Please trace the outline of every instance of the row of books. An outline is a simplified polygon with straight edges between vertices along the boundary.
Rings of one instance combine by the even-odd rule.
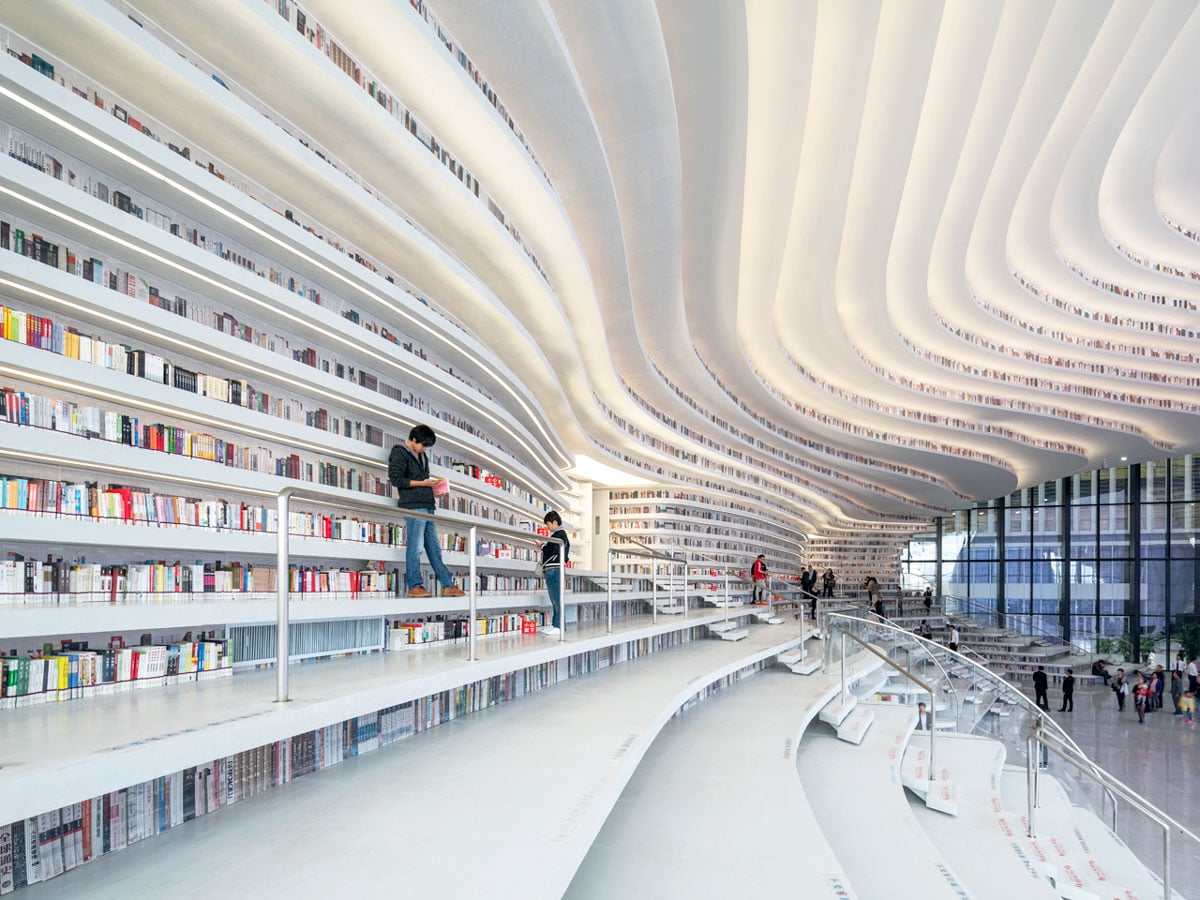
[[[427,400],[415,397],[366,373],[327,357],[313,347],[290,348],[285,338],[276,335],[270,342],[270,349],[339,376],[355,380],[361,385],[417,407],[496,446],[502,447],[495,439],[480,430],[470,421],[447,411],[434,408]],[[177,296],[170,302],[149,280],[150,276],[121,268],[122,263],[109,261],[108,287],[153,305],[196,310],[199,315],[189,315],[193,320],[230,334],[239,333],[240,327],[235,317],[228,312],[212,310]],[[295,420],[306,420],[305,412],[285,406],[282,410],[273,409],[281,403],[243,386],[240,404]],[[70,255],[73,274],[84,276],[82,267],[86,261],[93,262],[102,269],[104,264],[89,251],[76,255],[57,243],[41,241],[52,247],[54,260],[63,260],[61,267],[67,268],[66,261]],[[167,374],[162,382],[191,391],[188,371],[184,370],[177,385],[172,374]],[[359,423],[353,426],[355,433],[368,432],[362,439],[371,440],[370,432],[382,433],[377,427]],[[219,390],[220,382],[214,380],[213,395],[227,402],[238,402]],[[388,339],[407,348],[412,346],[411,342],[387,331]],[[366,323],[374,333],[381,334],[388,330],[372,323]],[[356,311],[348,311],[343,317],[362,323]],[[438,363],[438,367],[462,380],[450,366]],[[341,433],[345,434],[352,426],[343,421]],[[94,280],[98,283],[105,283],[98,275]],[[428,358],[423,349],[418,355]],[[383,445],[379,440],[372,440],[378,445]]]
[[[271,0],[267,0],[293,27],[372,98],[384,110],[441,162],[457,179],[495,215],[527,257],[544,280],[549,284],[549,279],[533,251],[514,224],[510,222],[496,201],[470,172],[395,95],[384,89],[382,82],[373,76],[335,41],[327,30],[311,14],[304,11],[292,0],[285,13]],[[192,63],[203,70],[202,61],[194,57],[188,57]]]
[[[309,408],[300,400],[271,395],[258,389],[242,378],[232,378],[183,367],[156,353],[82,333],[72,325],[66,325],[49,317],[0,304],[1,327],[4,339],[201,396],[304,424],[311,427],[362,440],[375,446],[383,446],[388,437],[382,427],[331,414],[323,407]],[[378,380],[364,372],[359,372],[360,383],[378,389]],[[309,358],[307,351],[293,351],[303,361]],[[392,436],[391,443],[400,439]]]
[[[192,563],[153,561],[123,563],[69,562],[61,558],[25,559],[11,551],[8,559],[0,560],[0,599],[12,602],[52,603],[64,600],[79,602],[118,602],[161,601],[169,597],[185,601],[193,595],[211,599],[272,599],[277,589],[277,568],[272,565],[217,561]],[[364,568],[291,565],[287,573],[290,594],[322,594],[334,599],[354,599],[362,596],[400,597],[405,587],[401,571],[378,562]],[[542,589],[542,580],[536,576],[477,573],[477,590],[486,593],[527,593]],[[568,591],[595,589],[584,579],[568,579]]]
[[[162,527],[186,527],[276,534],[278,523],[278,511],[272,507],[222,499],[203,499],[156,493],[144,488],[115,485],[102,486],[97,482],[73,482],[0,474],[0,510],[28,512],[61,517]],[[297,511],[289,513],[288,530],[290,535],[396,546],[403,542],[403,523],[370,521],[356,518]],[[466,549],[465,540],[454,534],[446,534],[443,549]]]
[[[170,644],[74,651],[29,657],[0,657],[0,709],[11,709],[51,702],[79,699],[214,677],[214,673],[229,675],[233,670],[225,641],[190,641]]]
[[[90,172],[88,167],[12,127],[0,124],[0,129],[9,131],[9,155],[33,168],[167,231],[171,234],[253,272],[276,285],[315,304],[336,307],[341,316],[423,359],[430,359],[425,348],[416,348],[411,340],[370,319],[366,319],[344,299],[303,282],[299,277],[269,261],[260,262],[246,248],[226,248],[226,239],[214,234],[211,238],[201,228],[180,219],[176,212],[158,210],[124,192],[129,188],[111,188],[104,176]],[[240,321],[230,313],[213,309],[174,293],[178,288],[162,293],[143,272],[123,269],[120,262],[101,260],[91,249],[75,253],[68,266],[68,254],[60,250],[61,239],[46,242],[39,234],[38,240],[50,245],[32,254],[39,260],[60,267],[91,281],[226,333],[344,378],[347,367],[312,347],[289,350],[288,338]],[[473,388],[471,380],[457,373],[451,367],[435,360],[434,364]],[[428,305],[424,298],[405,288],[413,301]],[[294,221],[289,211],[286,217]]]
[[[113,410],[65,399],[47,396],[6,386],[0,388],[0,421],[15,425],[39,428],[91,439],[96,439],[140,449],[204,460],[233,468],[385,496],[392,492],[390,484],[373,473],[323,460],[306,460],[297,453],[278,456],[268,448],[238,444],[213,435],[162,423],[144,424],[136,417]]]
[[[394,651],[412,649],[419,646],[428,646],[467,639],[470,633],[469,620],[464,617],[423,620],[395,620],[390,623],[388,634],[388,649]],[[477,639],[509,634],[536,633],[537,629],[547,624],[546,615],[544,609],[476,617],[476,631]]]

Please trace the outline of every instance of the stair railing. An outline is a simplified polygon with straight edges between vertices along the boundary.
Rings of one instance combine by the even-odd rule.
[[[851,613],[828,613],[822,615],[821,634],[827,636],[830,624],[833,619],[857,621],[865,622],[874,627],[884,628],[898,636],[912,640],[925,652],[925,659],[932,661],[939,671],[953,701],[953,710],[956,723],[961,721],[962,709],[962,698],[958,690],[954,685],[948,671],[939,658],[939,652],[947,649],[932,641],[928,641],[918,635],[879,617],[876,613],[863,607],[855,610]],[[912,669],[911,646],[905,648],[908,665]],[[830,642],[826,642],[825,647],[830,646]]]
[[[673,555],[656,550],[637,540],[614,531],[609,534],[610,545],[607,554],[608,589],[607,600],[607,633],[612,634],[613,582],[613,563],[615,555],[651,559],[651,597],[652,623],[657,624],[657,583],[658,561],[667,563],[669,574],[667,585],[670,605],[674,606],[675,578],[675,566],[683,566],[683,583],[681,588],[683,604],[683,615],[687,618],[687,566],[686,559],[681,559]],[[617,548],[616,543],[635,545],[639,550]]]
[[[1039,720],[1031,723],[1027,738],[1027,792],[1028,796],[1027,833],[1030,838],[1036,838],[1036,810],[1040,805],[1038,783],[1040,766],[1036,761],[1038,748],[1053,754],[1082,774],[1095,780],[1110,799],[1112,806],[1111,831],[1117,832],[1117,796],[1160,826],[1163,831],[1163,870],[1161,876],[1164,900],[1172,900],[1170,866],[1171,832],[1177,832],[1200,846],[1200,837],[1156,807],[1122,782],[1084,757],[1082,761],[1078,758],[1074,747],[1063,744],[1058,737],[1046,733]]]
[[[731,602],[730,579],[731,567],[711,557],[692,551],[692,567],[701,568],[700,561],[708,563],[710,568],[715,566],[723,575],[724,600],[724,621],[729,622],[729,609]],[[745,581],[744,577],[739,574],[736,580]],[[685,571],[685,581],[687,576]]]
[[[465,526],[467,530],[468,573],[467,610],[468,620],[467,661],[477,661],[477,536],[481,533],[535,545],[540,542],[563,544],[562,539],[540,536],[531,531],[500,525],[477,522],[468,517],[448,511],[436,515],[415,510],[399,510],[385,498],[370,499],[338,495],[335,504],[340,508],[349,507],[394,515],[402,519],[410,518]],[[310,488],[287,486],[276,493],[277,530],[276,537],[277,594],[276,623],[276,702],[289,702],[290,580],[288,576],[290,553],[290,502],[292,497],[301,497],[317,505],[334,505],[335,501],[330,495]],[[565,554],[559,552],[560,582],[560,616],[565,609],[564,600],[567,588],[565,573]],[[611,581],[610,577],[609,628],[611,634]],[[566,628],[562,627],[559,634],[559,641],[565,640]]]
[[[848,637],[870,652],[880,658],[886,665],[890,666],[921,687],[929,694],[930,700],[928,712],[929,717],[928,728],[930,735],[930,756],[928,768],[929,775],[928,779],[931,784],[935,781],[936,766],[935,761],[936,706],[937,696],[934,690],[927,682],[893,660],[885,653],[851,632],[842,629],[841,634],[842,647],[841,658],[841,681],[842,697],[844,701],[847,692],[846,687],[845,662],[846,658],[845,642]],[[925,723],[918,723],[918,728],[924,728]]]

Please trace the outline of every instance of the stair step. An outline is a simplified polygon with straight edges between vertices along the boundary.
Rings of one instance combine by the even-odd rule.
[[[750,632],[746,629],[738,629],[734,630],[724,631],[717,633],[718,637],[726,641],[738,641],[747,638]]]
[[[820,656],[813,656],[807,658],[800,662],[792,664],[788,666],[792,672],[801,675],[808,675],[817,671],[821,666],[821,660]]]
[[[755,616],[757,620],[763,623],[771,625],[782,625],[784,621],[782,618],[765,613],[756,613]]]
[[[913,737],[906,749],[901,762],[901,783],[924,801],[928,793],[930,784],[928,764],[929,752],[927,739]],[[941,766],[939,771],[935,772],[933,783],[937,784],[939,780],[949,780],[949,770]]]
[[[849,693],[844,694],[838,693],[818,714],[818,718],[822,721],[835,727],[839,726],[846,717],[854,708],[857,704],[857,697]]]
[[[863,705],[858,705],[850,714],[845,717],[837,729],[837,738],[859,745],[875,718],[875,713],[870,707]]]
[[[685,607],[681,604],[677,605],[669,605],[659,606],[657,611],[661,614],[672,615],[682,615],[685,611]]]
[[[804,660],[807,652],[803,646],[798,646],[780,653],[777,658],[781,664],[789,666]]]
[[[723,621],[721,622],[712,623],[707,626],[712,633],[720,633],[736,629],[739,627],[736,622],[728,621]]]
[[[947,780],[935,780],[933,789],[928,791],[925,797],[925,803],[928,808],[954,816],[958,816],[959,810],[953,783]]]

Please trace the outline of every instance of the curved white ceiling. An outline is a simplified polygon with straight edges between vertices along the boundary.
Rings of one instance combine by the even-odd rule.
[[[1194,3],[811,3],[778,0],[523,4],[522,15],[549,20],[556,46],[511,46],[488,39],[512,11],[484,0],[449,0],[435,9],[490,75],[548,168],[587,255],[611,263],[624,257],[629,296],[599,296],[623,372],[629,344],[637,344],[663,377],[741,430],[854,481],[825,478],[849,519],[953,506],[1079,470],[1200,450],[1198,341],[1175,331],[1200,331],[1198,312],[1148,298],[1198,301],[1199,242],[1172,226],[1200,232],[1195,156],[1200,135],[1200,21]],[[529,78],[529,53],[562,54],[574,62],[569,104],[587,106],[609,167],[606,191],[570,191],[576,173],[569,146],[555,131],[560,111]],[[674,418],[684,418],[679,405],[639,368],[625,382]],[[616,207],[588,200],[610,190]],[[1155,272],[1159,260],[1185,275]]]
[[[338,79],[260,0],[214,0],[206,10],[165,0],[130,1],[325,146],[351,143],[338,157],[406,214],[449,256],[434,265],[397,230],[363,224],[356,238],[370,251],[413,270],[414,283],[479,334],[536,395],[557,433],[577,452],[608,454],[708,492],[724,489],[806,530],[839,533],[907,521],[1076,471],[1200,450],[1200,94],[1200,19],[1196,2],[864,2],[788,0],[438,0],[429,5],[519,126],[504,122],[430,26],[403,0],[308,0],[302,5],[426,125],[493,197],[524,247],[452,175],[407,144],[405,134]],[[95,38],[105,19],[83,0],[46,0],[80,37],[47,33],[66,50]],[[168,118],[173,81],[163,80],[157,98],[143,83],[125,85]],[[289,186],[265,159],[258,177],[281,192]],[[237,39],[206,24],[213,9],[236,27]]]

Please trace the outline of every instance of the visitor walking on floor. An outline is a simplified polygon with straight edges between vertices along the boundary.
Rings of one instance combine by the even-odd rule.
[[[1062,705],[1059,712],[1073,712],[1073,697],[1075,680],[1072,669],[1068,668],[1062,684],[1063,695],[1062,700]]]
[[[1194,724],[1194,719],[1196,706],[1195,693],[1189,690],[1185,692],[1181,700],[1181,712],[1186,718],[1187,724]]]
[[[1192,692],[1194,695],[1200,688],[1199,680],[1200,682],[1200,660],[1193,656],[1185,670],[1188,680],[1188,684],[1187,691]]]
[[[949,633],[948,644],[949,649],[954,652],[958,652],[960,641],[960,635],[956,625],[951,624]]]
[[[1033,675],[1033,683],[1035,694],[1035,702],[1037,706],[1045,710],[1049,710],[1048,695],[1047,691],[1048,681],[1044,666],[1039,665]]]
[[[1144,724],[1147,707],[1151,693],[1149,684],[1144,676],[1138,675],[1139,681],[1134,693],[1135,706],[1137,711],[1139,723]]]
[[[1125,707],[1125,701],[1129,691],[1129,686],[1125,679],[1125,669],[1119,668],[1111,686],[1117,700],[1119,713],[1123,711]]]
[[[927,616],[931,613],[933,596],[931,587],[927,586],[924,591],[923,596],[923,601]]]
[[[1173,703],[1173,715],[1177,716],[1182,715],[1181,702],[1183,681],[1182,672],[1176,669],[1172,669],[1170,676],[1171,680],[1170,691]]]

